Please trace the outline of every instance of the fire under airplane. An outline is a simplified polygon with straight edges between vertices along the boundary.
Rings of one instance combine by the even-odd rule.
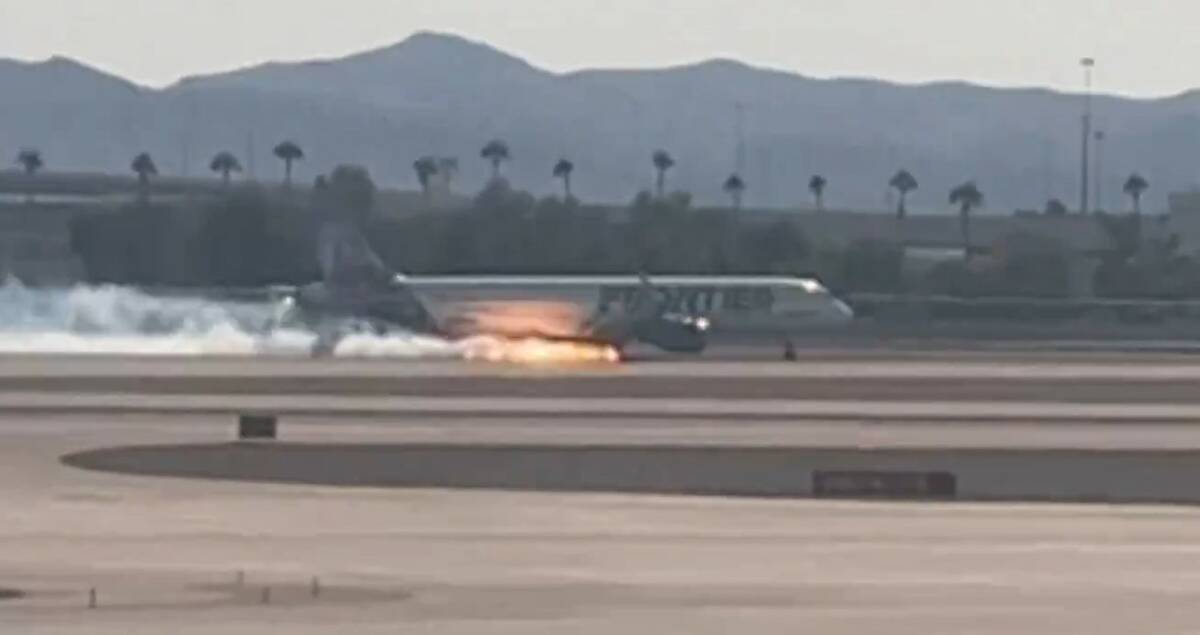
[[[515,340],[526,338],[604,347],[617,357],[630,343],[639,342],[673,353],[701,353],[714,337],[775,342],[789,355],[792,338],[807,331],[843,325],[853,319],[853,311],[815,280],[781,276],[464,276],[408,277],[389,270],[370,247],[362,233],[349,223],[329,223],[320,230],[318,256],[323,280],[297,288],[275,289],[282,296],[283,320],[298,319],[319,334],[314,354],[329,354],[346,335],[365,330],[382,335],[394,330],[458,339],[480,335]]]

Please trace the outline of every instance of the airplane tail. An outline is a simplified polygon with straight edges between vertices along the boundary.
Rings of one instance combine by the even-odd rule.
[[[321,227],[318,234],[317,255],[324,283],[326,303],[371,323],[378,329],[386,329],[386,325],[398,326],[411,331],[434,334],[440,334],[436,320],[400,275],[388,268],[370,246],[367,240],[356,224],[342,221],[328,221]]]
[[[363,234],[354,223],[345,221],[328,221],[321,227],[318,234],[317,251],[318,261],[323,279],[331,287],[360,287],[389,282],[396,277],[396,273],[388,268],[373,250]]]

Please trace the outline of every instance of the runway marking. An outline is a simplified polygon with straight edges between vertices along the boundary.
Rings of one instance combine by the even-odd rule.
[[[985,420],[1166,422],[1189,423],[1200,422],[1200,404],[1093,404],[977,401],[945,402],[724,399],[720,400],[625,398],[583,399],[534,398],[301,395],[161,395],[106,393],[1,393],[0,407],[12,411],[41,412],[123,412],[230,413],[263,411],[278,414],[417,414],[470,416],[597,416],[612,418],[635,416],[717,418],[747,417],[751,418],[842,419],[941,421]]]
[[[825,361],[814,359],[791,364],[754,362],[668,362],[612,366],[572,365],[552,367],[535,367],[479,363],[388,360],[310,360],[255,358],[239,359],[217,358],[168,359],[72,357],[17,357],[0,358],[0,378],[53,377],[57,378],[168,377],[199,378],[208,377],[339,378],[441,378],[470,377],[582,379],[597,378],[701,378],[942,379],[972,379],[1014,381],[1113,380],[1141,383],[1168,380],[1200,380],[1200,357],[1173,363],[1148,362],[1134,358],[1126,362],[1087,363],[1075,361],[983,361],[965,360],[903,361],[887,360]]]

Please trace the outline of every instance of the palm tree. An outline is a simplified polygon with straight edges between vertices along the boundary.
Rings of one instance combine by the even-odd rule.
[[[737,173],[730,175],[723,185],[723,190],[731,197],[734,210],[740,212],[742,205],[742,199],[746,186],[745,182]]]
[[[15,162],[21,166],[23,171],[27,176],[32,177],[45,166],[40,151],[33,149],[24,149],[19,152]],[[31,189],[27,193],[26,198],[28,202],[34,201],[34,194],[32,190],[32,184],[30,184]]]
[[[149,186],[150,178],[158,174],[157,168],[151,156],[144,152],[137,155],[131,163],[131,170],[137,174],[139,187],[139,199],[143,202],[147,202],[149,198]]]
[[[424,194],[428,198],[431,194],[431,183],[432,177],[438,174],[439,168],[437,160],[430,156],[425,156],[416,160],[413,164],[413,168],[416,174],[421,188]]]
[[[900,169],[892,178],[889,182],[890,187],[897,190],[900,195],[897,210],[897,219],[903,219],[907,216],[906,200],[909,193],[919,188],[919,184],[913,175],[906,170]]]
[[[810,180],[808,186],[809,191],[812,193],[817,211],[824,211],[824,192],[827,185],[827,180],[822,175],[813,175]]]
[[[1141,211],[1140,201],[1144,191],[1149,188],[1149,184],[1147,180],[1137,173],[1132,173],[1125,183],[1123,190],[1126,195],[1130,196],[1133,204],[1133,210],[1135,214],[1140,215]]]
[[[970,224],[970,214],[972,210],[982,205],[985,197],[972,180],[955,188],[949,193],[949,203],[959,206],[960,224],[964,249],[964,259],[969,260],[971,249]]]
[[[436,160],[438,174],[442,177],[447,192],[451,191],[451,186],[453,181],[459,170],[459,162],[457,158],[453,157],[442,157]]]
[[[295,142],[289,140],[281,143],[274,148],[274,155],[284,163],[285,169],[285,186],[290,187],[292,183],[293,164],[297,161],[305,159],[305,155],[303,149]]]
[[[23,149],[18,154],[16,160],[16,164],[20,165],[26,175],[32,176],[44,167],[44,162],[40,151],[33,149]]]
[[[493,173],[491,179],[498,180],[501,176],[501,167],[503,163],[511,160],[511,153],[508,144],[502,140],[496,139],[487,143],[481,150],[480,156],[491,163]]]
[[[666,173],[676,165],[675,161],[671,155],[666,151],[661,149],[654,152],[652,156],[652,161],[657,173],[656,188],[657,194],[660,199],[665,196],[665,191]]]
[[[241,173],[242,167],[238,159],[231,152],[223,151],[215,155],[210,164],[210,170],[221,175],[224,186],[228,189],[230,182],[232,173]]]
[[[573,172],[575,168],[574,163],[565,158],[561,158],[555,165],[552,173],[554,178],[561,179],[563,183],[564,193],[564,201],[568,200],[572,198],[572,192],[571,181]]]

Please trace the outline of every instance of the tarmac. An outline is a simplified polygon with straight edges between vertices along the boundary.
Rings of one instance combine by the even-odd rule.
[[[795,364],[657,362],[618,367],[534,368],[375,360],[4,358],[0,364],[0,599],[1,633],[295,633],[610,633],[615,631],[889,633],[1188,633],[1200,623],[1200,506],[1154,504],[1200,492],[1200,401],[1186,389],[1200,376],[1194,357],[1173,354],[829,352]],[[962,501],[813,500],[805,490],[816,454],[830,467],[947,469],[959,475]],[[795,491],[653,491],[637,483],[670,483],[688,465],[705,478],[722,472],[696,457],[735,461],[724,469],[752,485],[790,468]],[[234,414],[246,410],[281,411],[279,443],[233,444]],[[1069,489],[1077,500],[1103,499],[1121,484],[1150,495],[1138,504],[1019,503],[1024,487]],[[423,483],[392,479],[400,466],[420,473]],[[269,473],[282,465],[295,479]]]

